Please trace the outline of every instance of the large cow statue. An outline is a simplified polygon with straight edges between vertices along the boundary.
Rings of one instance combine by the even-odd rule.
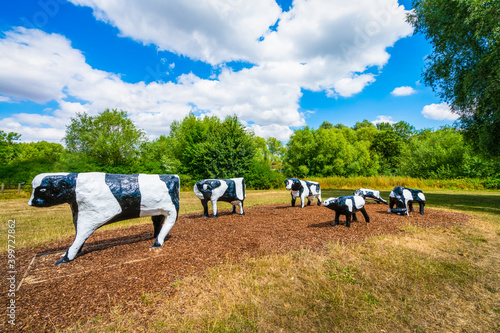
[[[301,202],[301,208],[303,208],[305,203],[305,198],[309,199],[307,205],[310,205],[312,201],[316,198],[318,199],[318,206],[322,205],[321,204],[321,191],[319,183],[317,182],[300,180],[295,178],[290,178],[285,181],[285,185],[287,190],[291,190],[291,206],[293,207],[295,206],[296,198],[300,198]]]
[[[422,191],[417,189],[412,189],[400,186],[396,186],[391,192],[389,196],[390,200],[388,213],[389,212],[395,213],[399,215],[409,215],[409,212],[413,212],[413,203],[419,203],[420,213],[422,215],[424,215],[425,197]],[[396,208],[393,207],[396,206]]]
[[[364,207],[366,201],[360,196],[355,195],[353,196],[341,196],[337,198],[330,198],[323,201],[323,206],[335,211],[335,226],[339,224],[339,219],[340,215],[346,215],[346,226],[350,228],[351,216],[353,221],[357,221],[356,212],[360,211],[363,215],[367,223],[371,222],[370,221],[369,217]]]
[[[380,196],[380,192],[377,190],[368,189],[364,188],[359,188],[361,189],[356,190],[353,195],[357,195],[362,197],[366,200],[367,199],[371,199],[375,200],[378,204],[380,203],[389,204]]]
[[[132,175],[97,173],[50,173],[37,175],[32,182],[33,192],[28,204],[37,207],[48,207],[65,203],[70,204],[76,231],[75,239],[62,258],[54,264],[66,263],[74,259],[81,249],[84,243],[95,230],[106,224],[128,219],[147,216],[152,216],[155,241],[151,247],[153,248],[162,246],[167,235],[177,219],[179,208],[179,193],[180,183],[178,175],[158,175],[138,174]]]
[[[208,206],[208,202],[211,201],[213,210],[213,216],[214,218],[218,217],[217,201],[221,201],[231,203],[233,206],[232,213],[236,213],[236,205],[239,205],[241,215],[245,215],[243,208],[243,203],[246,196],[246,186],[243,178],[233,178],[229,179],[207,179],[196,182],[194,188],[194,192],[201,201],[204,210],[203,217],[209,217]]]

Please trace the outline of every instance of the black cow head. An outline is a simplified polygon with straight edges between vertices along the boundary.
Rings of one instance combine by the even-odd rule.
[[[76,200],[75,190],[76,182],[76,174],[59,175],[57,174],[49,174],[43,175],[37,175],[33,181],[33,191],[29,203],[29,205],[37,207],[48,207],[65,203],[70,203]]]
[[[218,180],[212,179],[214,180],[210,180],[198,181],[196,184],[196,186],[201,193],[202,193],[204,198],[208,200],[211,199],[212,193],[213,190],[221,186],[221,182]]]
[[[289,190],[293,190],[295,191],[300,190],[301,186],[302,186],[299,180],[295,178],[289,178],[284,181],[286,189]]]

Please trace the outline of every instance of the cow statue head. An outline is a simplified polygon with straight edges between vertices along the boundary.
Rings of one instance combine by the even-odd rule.
[[[295,178],[289,178],[284,181],[286,189],[287,190],[299,190],[301,186],[301,184],[299,180]]]
[[[220,180],[214,179],[210,179],[208,180],[200,181],[196,182],[195,187],[195,194],[201,199],[203,199],[210,200],[212,196],[212,191],[217,188],[218,188],[222,185],[221,184]]]
[[[75,194],[76,174],[60,173],[61,174],[53,173],[48,174],[42,174],[38,175],[33,179],[32,184],[33,191],[28,204],[31,206],[40,207],[48,207],[72,202],[75,198]]]

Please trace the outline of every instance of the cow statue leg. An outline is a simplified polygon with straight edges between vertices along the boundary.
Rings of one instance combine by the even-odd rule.
[[[295,207],[296,199],[293,195],[292,193],[291,206],[294,207]]]
[[[165,216],[163,215],[160,215],[156,216],[152,216],[152,218],[154,229],[154,238],[156,239],[158,236],[162,227],[163,223],[165,220]]]
[[[202,216],[203,217],[209,217],[208,205],[208,201],[210,200],[203,200],[201,201],[204,211],[204,212]]]
[[[364,207],[359,210],[363,215],[364,218],[367,223],[371,222],[370,221],[370,219],[367,213],[365,208]]]
[[[160,247],[162,246],[166,237],[171,229],[175,223],[177,219],[177,212],[178,211],[174,210],[169,213],[166,213],[166,215],[163,215],[164,222],[157,236],[155,241],[151,247],[151,248],[155,248]]]
[[[307,206],[310,206],[311,205],[311,201],[308,197],[307,199]]]
[[[334,226],[337,226],[339,223],[340,214],[337,212],[335,212],[335,215]]]
[[[239,203],[240,213],[240,215],[245,215],[243,208],[243,203],[241,200]]]
[[[305,197],[304,196],[300,196],[301,202],[301,208],[304,208],[305,204]]]
[[[420,208],[419,206],[420,209],[419,210],[421,215],[424,215],[424,209],[425,203],[421,202],[419,204]]]
[[[217,200],[212,200],[212,202],[213,216],[211,217],[216,218],[218,217],[217,212],[218,212],[217,207]]]
[[[347,212],[346,215],[346,226],[349,227],[350,227],[351,219],[351,215],[353,215],[349,212]]]
[[[236,205],[232,205],[232,213],[230,214],[235,214],[236,212]]]
[[[317,205],[320,206],[321,206],[322,202],[321,196],[319,194],[317,198],[318,200]]]
[[[411,202],[408,203],[408,208],[409,212],[414,212],[413,205],[413,203]]]
[[[352,213],[352,221],[357,222],[358,222],[357,218],[356,213]]]
[[[66,263],[74,259],[79,252],[80,252],[83,245],[88,238],[98,227],[88,226],[83,223],[79,223],[77,226],[76,235],[74,240],[71,246],[67,249],[66,253],[60,260],[55,263],[55,265],[60,265],[58,264]]]
[[[388,212],[390,213],[394,207],[394,200],[391,196],[389,203],[389,207]]]

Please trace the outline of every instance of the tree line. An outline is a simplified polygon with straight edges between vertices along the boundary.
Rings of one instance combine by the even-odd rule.
[[[97,115],[77,114],[67,126],[63,144],[44,142],[20,143],[21,134],[0,132],[0,157],[3,162],[0,168],[0,182],[30,182],[35,175],[44,172],[87,172],[180,174],[182,187],[190,187],[195,181],[206,178],[219,178],[244,177],[249,188],[262,189],[279,188],[286,177],[305,178],[339,176],[407,176],[428,179],[480,178],[486,180],[486,187],[500,188],[500,159],[483,156],[465,140],[462,131],[452,127],[417,130],[407,122],[373,124],[366,120],[356,123],[352,128],[341,124],[334,125],[325,120],[318,129],[306,127],[295,130],[289,141],[285,145],[277,139],[257,137],[233,115],[222,119],[215,116],[200,118],[191,113],[181,121],[173,121],[168,135],[163,135],[153,140],[148,140],[144,132],[129,119],[125,111],[107,110]]]

